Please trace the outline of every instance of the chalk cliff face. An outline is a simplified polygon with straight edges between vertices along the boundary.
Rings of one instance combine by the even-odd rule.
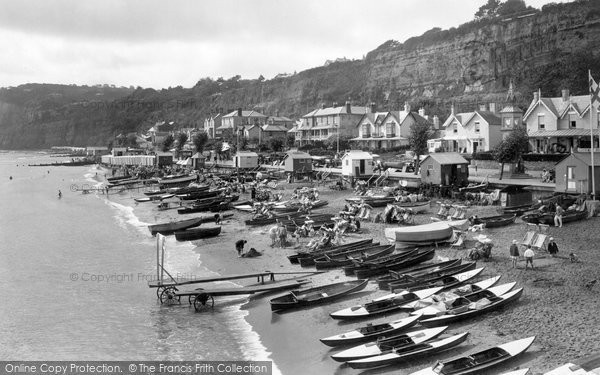
[[[542,88],[544,95],[559,95],[561,88],[569,88],[573,94],[585,94],[587,85],[587,68],[600,77],[600,0],[580,1],[574,3],[546,5],[541,11],[524,13],[509,19],[476,21],[448,30],[433,29],[420,36],[403,42],[387,41],[360,60],[336,62],[289,76],[263,81],[234,78],[223,80],[202,79],[194,87],[187,89],[179,87],[167,90],[115,89],[52,85],[25,85],[0,91],[0,149],[49,147],[55,145],[106,145],[118,133],[146,130],[157,120],[175,120],[184,127],[201,126],[204,118],[219,109],[254,108],[269,115],[301,116],[323,103],[340,105],[350,98],[355,106],[375,102],[379,108],[399,109],[406,100],[414,106],[424,106],[428,113],[446,117],[452,102],[462,110],[473,110],[477,102],[503,102],[510,79],[515,83],[519,105],[526,107],[534,90]]]

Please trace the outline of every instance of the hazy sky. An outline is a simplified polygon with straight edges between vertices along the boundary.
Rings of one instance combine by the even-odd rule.
[[[342,57],[358,59],[389,39],[403,41],[435,27],[450,28],[472,20],[475,11],[488,0],[179,0],[173,1],[135,0],[0,0],[0,87],[13,86],[30,82],[44,83],[89,84],[105,83],[159,88],[180,85],[191,88],[201,77],[226,78],[239,74],[244,78],[256,78],[261,74],[268,79],[279,73],[291,73],[322,65],[326,60]],[[539,8],[550,0],[525,0],[527,4]]]

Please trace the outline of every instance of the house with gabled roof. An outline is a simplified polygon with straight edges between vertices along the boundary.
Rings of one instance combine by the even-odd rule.
[[[471,153],[491,150],[502,141],[501,126],[501,117],[493,112],[480,109],[472,112],[455,113],[454,106],[452,106],[450,115],[442,125],[441,129],[441,137],[429,140],[428,143],[430,152],[433,152],[432,147],[435,145],[447,152]]]
[[[526,125],[531,149],[535,152],[546,153],[579,151],[589,150],[591,142],[590,133],[590,99],[589,95],[572,96],[566,88],[560,97],[542,97],[540,90],[534,92],[532,101],[524,115],[523,119]],[[599,118],[597,109],[593,116],[594,120],[593,129],[595,134],[594,139],[594,148],[599,148],[598,136]]]
[[[411,111],[410,105],[406,102],[403,111],[395,111],[377,112],[373,102],[368,111],[362,117],[357,126],[358,132],[358,136],[352,139],[360,148],[377,149],[388,149],[408,144],[408,137],[411,131],[411,126],[416,123],[422,123],[430,125],[433,129],[433,123],[428,120],[425,116],[424,110],[420,108],[419,113]]]
[[[335,102],[332,107],[325,107],[325,105],[306,114],[301,119],[301,123],[294,134],[296,135],[295,141],[297,145],[302,146],[317,141],[324,141],[336,139],[339,131],[339,136],[348,137],[357,137],[357,128],[356,126],[366,111],[364,107],[354,106],[348,101],[342,106],[338,106]]]
[[[218,137],[222,134],[221,133],[218,129],[221,125],[222,114],[221,113],[217,113],[217,114],[207,117],[204,122],[204,128],[209,138],[213,139],[214,138]]]

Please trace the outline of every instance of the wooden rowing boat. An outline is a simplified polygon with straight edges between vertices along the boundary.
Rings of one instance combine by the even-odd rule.
[[[303,267],[312,266],[315,264],[314,259],[315,259],[326,254],[330,255],[334,255],[351,249],[356,249],[365,247],[369,247],[373,245],[379,245],[379,242],[373,243],[368,242],[360,243],[363,241],[356,241],[358,242],[343,245],[335,246],[314,251],[310,252],[302,253],[302,256],[299,252],[297,259],[298,263]],[[364,241],[373,241],[371,239]]]
[[[213,237],[219,235],[221,231],[221,226],[215,226],[217,227],[201,228],[194,228],[181,231],[176,231],[175,236],[177,241],[191,241],[200,239],[204,238]]]
[[[459,297],[478,292],[489,288],[498,282],[502,275],[498,275],[478,282],[450,289],[451,290],[442,291],[426,298],[411,303],[404,306],[405,309],[416,310],[429,306],[438,302],[448,300],[446,299]]]
[[[463,264],[457,265],[440,270],[429,272],[423,275],[418,276],[406,275],[401,275],[398,280],[389,283],[388,288],[393,292],[407,289],[410,290],[414,290],[430,288],[439,286],[445,289],[453,287],[459,284],[461,282],[453,275],[460,274],[471,276],[471,273],[463,274],[464,272],[474,270],[476,266],[476,262],[468,262]]]
[[[566,210],[562,217],[562,224],[581,220],[588,218],[588,214],[587,210],[580,211],[574,210]],[[539,216],[539,223],[549,225],[554,225],[554,219],[555,213],[545,213]]]
[[[389,196],[377,195],[379,196],[370,196],[358,197],[346,198],[346,202],[354,204],[359,204],[364,203],[369,205],[373,207],[381,207],[385,206],[389,203],[393,203],[395,201],[395,197]]]
[[[452,309],[441,315],[419,321],[424,326],[430,327],[442,325],[452,322],[482,314],[494,310],[520,298],[523,292],[523,288],[519,288],[519,289],[511,291],[500,296],[496,296],[491,293],[486,293],[490,290],[486,290],[464,297],[460,297],[469,301],[469,305],[465,302],[459,307]],[[486,299],[490,302],[488,303],[482,300]]]
[[[375,324],[370,323],[364,326],[348,332],[320,339],[320,341],[324,344],[332,347],[359,343],[364,342],[372,341],[381,337],[389,337],[409,328],[417,324],[418,316],[410,316],[405,318],[387,323]]]
[[[503,214],[505,215],[500,215],[484,217],[472,217],[470,220],[471,224],[474,225],[484,224],[486,228],[493,228],[505,226],[509,225],[515,222],[517,215],[515,214]]]
[[[330,313],[330,316],[335,319],[352,319],[369,317],[401,309],[405,305],[411,302],[425,298],[440,291],[442,288],[436,288],[426,289],[413,292],[405,291],[396,294],[392,293],[375,299],[372,301],[362,305],[358,305],[336,311],[337,312]]]
[[[380,355],[386,352],[398,349],[405,349],[431,340],[443,333],[449,327],[439,327],[436,329],[424,329],[417,331],[408,332],[404,334],[382,339],[372,343],[364,344],[342,351],[331,356],[336,362],[346,362]]]
[[[365,369],[396,364],[405,364],[410,360],[416,358],[441,352],[454,347],[465,341],[470,333],[466,332],[447,337],[445,338],[404,347],[395,347],[391,350],[387,350],[380,355],[354,360],[346,362],[350,367],[356,369]]]
[[[362,290],[366,287],[368,280],[356,280],[352,281],[348,281],[335,283],[316,287],[304,290],[294,290],[289,293],[271,300],[270,303],[272,311],[286,310],[294,308],[309,306],[326,303],[354,292]]]
[[[473,303],[475,303],[483,298],[494,298],[499,297],[511,291],[517,283],[515,282],[511,282],[485,289],[485,293],[481,291],[474,292],[463,296],[455,296],[448,294],[443,296],[439,295],[438,301],[422,308],[414,310],[411,314],[414,315],[419,315],[423,318],[428,318],[449,312],[460,311],[460,306],[469,306]]]
[[[315,265],[317,270],[324,269],[341,267],[345,265],[351,264],[353,260],[357,259],[370,260],[392,253],[395,249],[395,245],[376,245],[376,246],[352,250],[333,255],[326,255],[314,259]]]
[[[524,213],[535,209],[533,202],[528,204],[520,205],[516,206],[498,207],[497,210],[500,214],[514,214],[518,216],[522,216]]]
[[[450,375],[460,375],[467,374],[482,373],[487,369],[514,358],[523,353],[529,348],[535,339],[535,336],[513,341],[465,356],[446,361],[438,362],[433,366],[413,373],[410,375],[437,375],[441,374]]]
[[[388,274],[377,279],[377,282],[380,289],[385,290],[389,289],[389,283],[397,281],[407,277],[408,276],[416,278],[432,272],[437,272],[449,267],[460,265],[463,261],[460,259],[453,259],[436,263],[425,264],[409,268],[405,268],[397,270],[390,270]]]
[[[407,227],[389,228],[385,229],[385,235],[388,240],[396,242],[415,243],[424,243],[441,242],[449,239],[452,235],[454,228],[461,228],[468,224],[468,219],[463,220],[447,221],[442,221]]]
[[[354,275],[356,271],[361,270],[366,270],[372,268],[381,267],[387,264],[394,262],[398,262],[404,259],[406,259],[419,253],[418,247],[404,252],[395,253],[369,260],[357,259],[353,260],[351,264],[342,267],[346,275],[350,276]]]
[[[175,231],[179,231],[199,226],[203,222],[203,218],[197,217],[198,218],[186,219],[188,220],[172,221],[167,223],[163,223],[148,225],[148,228],[153,236],[159,233],[165,235],[174,233]]]
[[[429,210],[431,206],[431,201],[419,201],[417,202],[393,202],[393,205],[405,209],[411,209],[414,213],[418,213],[425,212]]]
[[[416,253],[411,253],[408,257],[389,262],[378,264],[369,265],[368,267],[355,270],[354,275],[359,278],[371,277],[376,276],[397,270],[405,269],[429,260],[433,259],[435,253],[435,249],[429,249],[424,251],[420,251]]]

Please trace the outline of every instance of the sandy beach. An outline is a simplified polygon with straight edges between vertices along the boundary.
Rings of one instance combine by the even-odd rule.
[[[559,246],[559,257],[553,258],[543,251],[535,255],[535,271],[524,269],[524,260],[520,260],[517,269],[512,269],[508,254],[509,245],[513,239],[521,240],[528,228],[520,219],[510,226],[469,234],[466,249],[474,247],[473,237],[483,233],[493,240],[492,259],[478,263],[485,268],[479,279],[502,274],[501,283],[514,281],[526,290],[520,300],[501,309],[473,319],[452,324],[446,333],[471,332],[467,341],[453,350],[403,365],[372,370],[364,373],[408,373],[433,364],[436,359],[445,359],[532,335],[538,337],[526,354],[494,369],[490,375],[519,368],[531,367],[531,374],[541,374],[560,365],[592,354],[600,350],[600,327],[594,313],[600,308],[598,297],[600,285],[586,287],[587,282],[599,278],[598,264],[600,257],[597,253],[600,236],[597,217],[585,221],[565,224],[563,228],[550,228],[549,232]],[[330,304],[282,313],[272,313],[268,300],[282,293],[252,297],[243,308],[248,310],[247,320],[253,327],[283,374],[329,373],[344,374],[361,372],[332,360],[329,356],[340,350],[330,348],[319,342],[319,338],[351,330],[370,321],[341,323],[329,317],[330,312],[352,305],[367,302],[388,292],[379,290],[375,282],[371,281],[365,290]],[[295,253],[295,248],[271,248],[267,231],[270,226],[246,227],[244,223],[252,215],[235,211],[234,217],[226,221],[220,236],[206,241],[196,248],[202,262],[206,267],[223,275],[270,270],[276,272],[309,271],[314,269],[290,264],[286,256]],[[318,212],[337,213],[342,209],[346,197],[354,196],[351,191],[339,192],[320,186],[321,199],[329,201],[329,205]],[[362,222],[362,233],[345,236],[345,243],[368,237],[386,244],[384,229],[390,225]],[[314,285],[353,279],[337,269],[311,277]],[[246,251],[253,246],[264,255],[256,258],[238,258],[234,244],[239,239],[247,239]],[[468,250],[439,247],[435,256],[443,258],[465,257]],[[496,214],[496,207],[474,206],[469,208],[468,215],[490,216]],[[416,215],[415,223],[428,223],[438,209],[434,204],[430,212]],[[404,317],[404,312],[379,317],[374,323],[390,321]],[[581,261],[573,263],[567,258],[570,252],[575,252]],[[285,185],[284,199],[297,184]],[[202,312],[198,314],[218,313],[220,301],[216,300],[214,312]]]

